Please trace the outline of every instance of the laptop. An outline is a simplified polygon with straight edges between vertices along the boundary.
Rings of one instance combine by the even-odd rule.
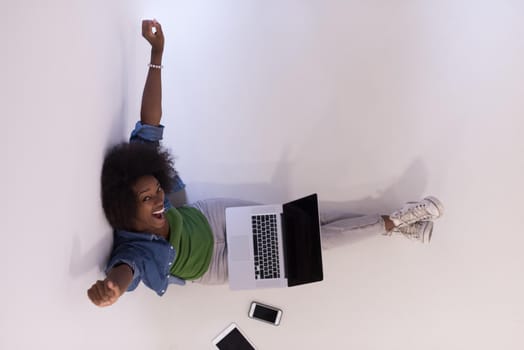
[[[288,203],[276,205],[262,205],[226,208],[226,223],[228,258],[229,282],[230,288],[235,290],[242,289],[271,288],[290,287],[323,280],[323,274],[319,216],[317,195],[313,194]]]

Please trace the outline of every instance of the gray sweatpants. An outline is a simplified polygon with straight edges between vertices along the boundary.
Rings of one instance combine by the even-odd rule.
[[[348,213],[336,210],[326,210],[320,202],[319,210],[321,229],[321,238],[323,250],[349,243],[359,239],[384,233],[385,229],[384,221],[380,215],[361,215]],[[229,207],[235,207],[253,205],[259,204],[257,203],[235,199],[216,198],[198,201],[189,205],[200,210],[208,220],[214,236],[214,250],[208,271],[200,278],[194,281],[195,282],[206,284],[217,284],[226,283],[228,274],[227,259],[226,230],[225,219],[225,209]]]

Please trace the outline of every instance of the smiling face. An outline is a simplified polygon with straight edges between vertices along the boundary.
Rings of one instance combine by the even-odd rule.
[[[135,229],[139,232],[144,232],[153,233],[159,235],[166,236],[169,230],[164,212],[164,192],[158,181],[154,176],[149,175],[147,176],[143,176],[138,179],[132,188],[136,196],[137,204],[137,211],[135,221]]]

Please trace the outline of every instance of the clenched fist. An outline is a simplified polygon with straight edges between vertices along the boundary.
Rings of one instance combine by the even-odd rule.
[[[153,19],[154,20],[142,20],[142,36],[150,43],[152,47],[152,51],[158,53],[162,53],[164,48],[164,37],[161,25],[157,21]]]
[[[96,305],[102,307],[109,306],[116,302],[122,294],[120,287],[114,282],[107,278],[104,280],[98,280],[88,291],[88,296],[91,301]]]

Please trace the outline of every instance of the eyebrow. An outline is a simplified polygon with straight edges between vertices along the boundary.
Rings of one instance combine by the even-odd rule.
[[[138,195],[142,195],[140,194],[150,191],[150,188],[148,188],[143,190],[139,192],[138,191]],[[160,187],[160,183],[158,181],[157,184],[157,188]]]
[[[148,188],[142,191],[138,192],[138,195],[142,195],[140,194],[150,191],[150,189]]]

